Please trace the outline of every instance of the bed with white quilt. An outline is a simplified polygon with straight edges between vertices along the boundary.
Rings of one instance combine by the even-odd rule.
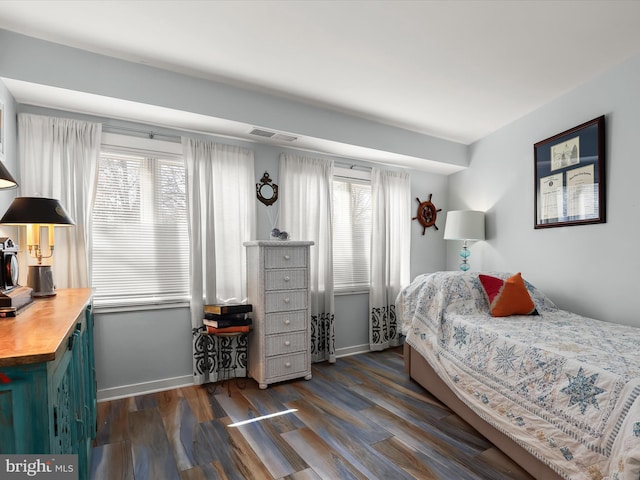
[[[420,276],[399,294],[396,304],[398,319],[405,339],[405,361],[412,377],[446,403],[535,477],[540,479],[561,478],[576,480],[640,480],[640,329],[596,320],[558,309],[549,298],[519,275],[504,273],[439,272]],[[513,294],[524,294],[534,306],[531,312],[502,315],[496,308]],[[518,293],[518,279],[522,287]]]

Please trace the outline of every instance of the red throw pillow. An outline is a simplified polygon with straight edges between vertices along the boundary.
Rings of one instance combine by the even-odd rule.
[[[491,315],[495,317],[501,317],[513,315],[533,315],[537,314],[534,303],[529,295],[520,272],[505,280],[487,275],[479,274],[478,277],[488,298]]]

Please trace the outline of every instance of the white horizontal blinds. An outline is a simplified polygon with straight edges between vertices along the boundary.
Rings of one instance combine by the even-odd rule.
[[[119,148],[111,151],[103,149],[99,162],[99,175],[95,206],[93,214],[93,259],[92,280],[95,290],[95,302],[97,306],[122,306],[189,301],[189,247],[186,197],[185,193],[186,171],[181,157],[165,154],[137,153],[135,149],[130,150]]]
[[[335,290],[363,289],[369,287],[370,269],[371,199],[371,187],[369,183],[353,179],[336,178],[333,182],[333,252],[334,286]]]

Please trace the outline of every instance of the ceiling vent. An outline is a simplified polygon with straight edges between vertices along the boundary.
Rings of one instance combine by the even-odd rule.
[[[290,142],[296,141],[298,137],[290,134],[279,133],[258,128],[254,128],[248,133],[251,135],[259,136],[264,138],[268,138],[281,141]]]
[[[287,142],[291,142],[297,140],[297,137],[289,134],[277,133],[272,137],[272,138],[276,140],[286,141]]]
[[[273,132],[264,130],[257,128],[253,128],[249,133],[252,135],[261,136],[261,137],[270,138],[272,137],[277,133]]]

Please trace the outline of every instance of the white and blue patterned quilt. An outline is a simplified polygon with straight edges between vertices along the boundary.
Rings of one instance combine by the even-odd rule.
[[[490,315],[487,301],[476,272],[440,272],[421,276],[400,293],[396,302],[398,318],[407,342],[421,354],[455,393],[481,417],[525,448],[567,479],[610,480],[640,480],[640,329],[586,318],[557,308],[541,291],[525,281],[539,315],[495,318]],[[488,273],[504,279],[512,274]]]

